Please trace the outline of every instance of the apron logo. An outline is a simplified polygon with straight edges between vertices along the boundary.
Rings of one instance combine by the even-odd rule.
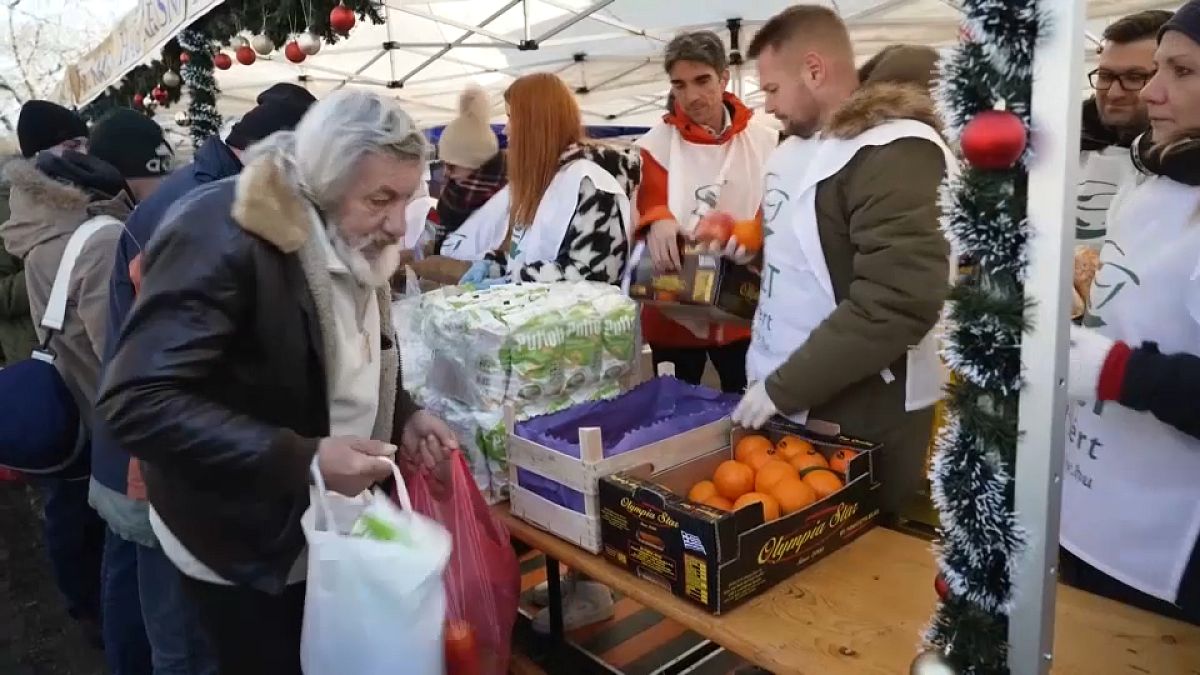
[[[1140,286],[1141,282],[1139,276],[1133,271],[1114,262],[1105,260],[1093,283],[1093,296],[1099,295],[1096,289],[1106,293],[1100,301],[1088,307],[1083,318],[1083,326],[1091,328],[1101,327],[1108,324],[1097,314],[1092,312],[1103,308],[1118,296],[1125,287],[1131,283],[1135,286]],[[1117,243],[1111,240],[1105,240],[1101,251],[1111,245],[1123,258],[1125,253]],[[1114,281],[1108,278],[1114,274],[1118,277]],[[1107,273],[1110,269],[1116,272]]]
[[[763,214],[763,228],[764,238],[773,234],[771,226],[784,205],[791,199],[788,192],[773,186],[779,179],[779,175],[775,173],[768,173],[765,178],[766,189],[764,195],[762,208]]]
[[[710,184],[701,186],[694,191],[694,198],[696,204],[692,212],[692,216],[698,217],[703,217],[707,212],[716,208],[720,195],[720,190],[725,183],[720,184]]]

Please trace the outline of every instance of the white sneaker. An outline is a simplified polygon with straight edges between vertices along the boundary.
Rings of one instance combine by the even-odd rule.
[[[602,584],[590,581],[581,581],[576,584],[573,593],[563,601],[563,613],[564,633],[610,619],[614,614],[614,603],[610,589]],[[545,635],[550,633],[550,607],[539,611],[532,621],[532,626],[536,633]]]
[[[543,581],[530,590],[530,601],[535,605],[542,607],[546,607],[549,603],[549,589],[548,582]],[[577,581],[577,575],[569,571],[560,577],[560,589],[564,602],[570,594],[574,592]]]

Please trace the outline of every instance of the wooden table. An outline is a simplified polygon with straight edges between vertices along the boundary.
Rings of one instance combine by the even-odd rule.
[[[516,538],[569,567],[611,587],[753,663],[778,674],[831,675],[895,675],[906,672],[919,647],[921,634],[932,614],[935,597],[932,584],[936,571],[930,543],[880,527],[726,615],[716,617],[674,595],[509,514],[506,503],[494,508]],[[1058,594],[1054,673],[1061,675],[1200,675],[1200,628],[1155,615],[1060,585]]]

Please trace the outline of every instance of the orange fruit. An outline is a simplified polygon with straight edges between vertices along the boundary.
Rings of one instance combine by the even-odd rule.
[[[769,493],[779,504],[781,511],[784,515],[790,514],[800,510],[815,502],[817,498],[815,490],[807,483],[798,477],[787,477],[777,482],[771,489]]]
[[[855,451],[848,448],[840,448],[833,453],[829,464],[830,468],[843,474],[847,474],[850,461],[859,454]]]
[[[732,237],[749,252],[756,252],[762,249],[763,241],[763,230],[761,222],[757,219],[744,220],[736,221],[733,228]]]
[[[828,469],[814,469],[804,474],[803,479],[816,493],[820,500],[840,490],[843,486],[842,480],[832,471]]]
[[[761,435],[746,435],[740,439],[735,446],[734,458],[739,462],[748,463],[748,457],[755,452],[761,451],[769,454],[775,450],[774,446],[769,439]]]
[[[789,463],[798,471],[802,471],[808,468],[828,468],[828,462],[820,451],[810,445],[808,448],[789,459]]]
[[[755,473],[749,466],[735,460],[726,460],[719,465],[713,477],[713,482],[719,495],[730,500],[735,500],[745,494],[752,491],[754,487]]]
[[[751,492],[744,495],[734,502],[733,509],[738,510],[754,503],[761,503],[763,508],[765,522],[777,519],[780,514],[780,506],[776,499],[768,494],[764,494],[759,492]]]
[[[708,506],[725,511],[729,511],[733,510],[733,502],[725,498],[718,495],[714,495],[700,503]]]
[[[785,461],[789,461],[802,454],[814,452],[813,446],[808,442],[796,436],[789,435],[784,437],[776,444],[775,451],[779,458]]]
[[[688,493],[687,497],[690,501],[698,503],[704,503],[707,499],[716,495],[716,488],[712,481],[707,480],[703,480],[692,486]]]
[[[782,460],[772,459],[765,464],[756,474],[754,490],[760,493],[769,493],[770,489],[777,483],[785,478],[797,476],[797,471],[790,465]]]
[[[740,461],[751,467],[756,472],[760,470],[763,465],[771,461],[775,461],[775,456],[769,452],[761,448],[754,448],[751,452],[747,453],[746,459]]]

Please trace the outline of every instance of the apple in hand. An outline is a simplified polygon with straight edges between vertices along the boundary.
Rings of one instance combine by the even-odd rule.
[[[694,236],[697,241],[704,242],[713,242],[723,245],[727,242],[732,233],[735,223],[734,217],[726,212],[710,211],[701,218],[697,225]]]

